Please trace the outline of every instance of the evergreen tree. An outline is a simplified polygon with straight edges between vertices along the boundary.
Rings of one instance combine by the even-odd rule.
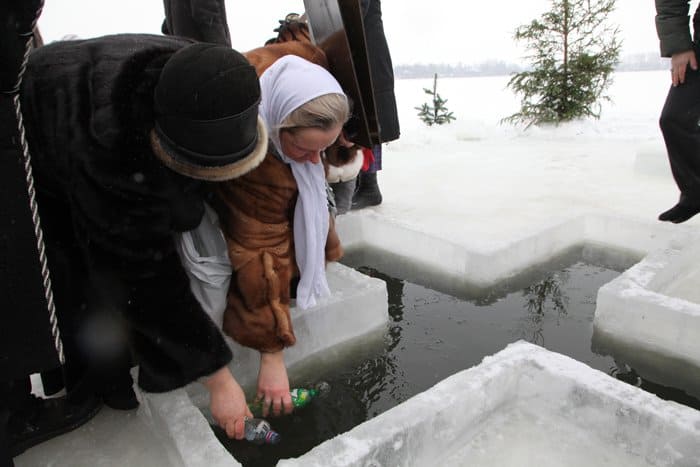
[[[420,107],[415,107],[415,109],[419,111],[418,115],[424,123],[430,126],[434,124],[440,125],[449,123],[455,119],[452,112],[449,112],[445,105],[448,99],[443,99],[437,92],[437,74],[434,74],[434,82],[433,89],[424,88],[424,92],[432,97],[432,105],[425,103]]]
[[[608,15],[615,9],[615,0],[551,0],[551,10],[529,24],[521,26],[516,30],[514,38],[518,41],[526,41],[532,68],[531,70],[514,74],[507,85],[521,96],[521,110],[503,120],[507,122],[527,124],[558,123],[584,117],[600,118],[600,100],[610,100],[603,92],[612,82],[611,75],[618,60],[621,43],[618,39],[618,28],[607,24]]]

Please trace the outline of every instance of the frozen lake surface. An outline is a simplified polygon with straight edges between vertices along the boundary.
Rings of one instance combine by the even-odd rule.
[[[640,258],[663,246],[677,234],[698,229],[700,218],[678,226],[656,222],[656,215],[677,202],[678,192],[671,177],[657,121],[669,84],[667,71],[617,73],[610,94],[614,101],[605,104],[601,119],[566,124],[557,127],[522,129],[497,124],[500,119],[517,110],[517,100],[505,87],[508,77],[440,79],[437,88],[458,120],[449,126],[428,128],[419,121],[414,108],[427,100],[422,90],[431,80],[398,80],[397,95],[402,127],[401,139],[384,147],[384,170],[378,175],[385,203],[338,220],[342,241],[372,240],[374,248],[389,251],[397,258],[417,262],[434,277],[459,277],[465,281],[444,282],[454,291],[492,285],[518,274],[533,264],[549,261],[573,245],[589,242],[631,251]],[[337,438],[314,453],[318,463],[305,456],[298,465],[342,465],[328,460],[330,453],[353,453],[347,459],[373,459],[356,455],[366,446],[419,462],[442,454],[467,455],[446,448],[429,433],[439,425],[434,408],[441,404],[457,418],[472,408],[446,404],[462,397],[483,408],[496,403],[499,386],[513,398],[532,381],[550,390],[534,405],[544,417],[555,417],[547,404],[570,393],[554,391],[550,372],[539,378],[536,361],[527,372],[516,377],[504,375],[490,386],[488,376],[496,370],[490,365],[468,374],[457,386],[439,383],[441,391],[431,391],[373,419],[344,441]],[[615,395],[621,383],[607,375],[589,377],[583,387],[572,379],[562,386],[585,398],[577,399],[590,418],[575,412],[568,414],[583,421],[561,435],[582,435],[581,451],[587,452],[591,433],[604,439],[614,459],[620,453],[619,436],[635,446],[631,460],[645,451],[655,465],[698,465],[700,421],[685,411],[629,386],[629,404]],[[116,434],[127,425],[126,415],[106,412],[84,429],[99,431],[100,443],[89,442],[84,430],[65,435],[28,451],[17,459],[17,466],[81,466],[78,446],[88,450],[83,466],[95,466],[94,449],[103,454],[99,465],[155,465],[148,449],[159,440],[159,432],[125,440]],[[213,457],[212,450],[196,440],[184,440],[181,447],[197,458]],[[526,450],[528,442],[503,439],[489,429],[482,446],[501,447],[501,441]],[[502,412],[516,422],[536,416],[520,407]],[[387,435],[380,418],[398,409],[392,432]],[[692,290],[694,270],[689,270],[686,282],[673,285],[684,294]],[[675,464],[664,449],[673,445],[683,454]],[[482,413],[460,419],[470,423],[479,420],[497,424]],[[521,433],[537,446],[543,446],[538,433]],[[490,456],[472,451],[475,460],[489,461]],[[381,447],[370,440],[379,437],[389,441]],[[661,453],[647,452],[633,440]],[[162,457],[163,465],[179,465]],[[392,444],[392,439],[403,439],[403,445]],[[420,412],[422,421],[411,424]],[[490,389],[480,393],[479,383]],[[471,377],[483,377],[477,385]],[[409,370],[411,361],[401,362]],[[683,439],[680,447],[672,439]],[[236,465],[207,463],[197,465]],[[437,412],[444,419],[449,413]]]

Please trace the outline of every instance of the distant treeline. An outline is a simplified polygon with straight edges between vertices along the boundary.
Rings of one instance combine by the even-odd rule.
[[[525,66],[514,63],[493,60],[475,64],[427,64],[395,65],[394,70],[396,79],[427,78],[432,78],[435,73],[442,77],[498,76],[521,72],[525,70]],[[628,55],[622,58],[616,69],[620,71],[632,71],[661,70],[668,69],[669,65],[668,59],[660,58],[657,52]]]

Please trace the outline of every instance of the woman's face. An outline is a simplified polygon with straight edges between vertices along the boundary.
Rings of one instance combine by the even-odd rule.
[[[328,130],[316,128],[300,128],[292,131],[288,130],[284,130],[280,131],[280,144],[283,153],[296,162],[302,163],[309,162],[316,164],[321,161],[321,152],[336,141],[342,129],[342,124]]]

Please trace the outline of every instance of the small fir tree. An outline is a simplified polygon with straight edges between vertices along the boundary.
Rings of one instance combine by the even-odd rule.
[[[421,107],[415,107],[415,109],[419,111],[418,115],[424,123],[430,126],[434,124],[440,125],[447,124],[456,119],[451,111],[450,113],[445,105],[448,99],[443,99],[437,92],[437,74],[434,74],[434,80],[433,89],[424,88],[424,92],[432,97],[432,106],[425,102]]]
[[[611,75],[618,60],[621,44],[618,38],[618,28],[608,25],[607,17],[614,10],[616,0],[551,0],[551,10],[542,15],[540,19],[517,28],[514,38],[518,41],[526,41],[532,70],[513,74],[507,86],[521,96],[521,106],[520,111],[502,120],[507,122],[526,125],[564,122],[583,117],[600,118],[601,100],[610,100],[603,93],[612,81]]]

